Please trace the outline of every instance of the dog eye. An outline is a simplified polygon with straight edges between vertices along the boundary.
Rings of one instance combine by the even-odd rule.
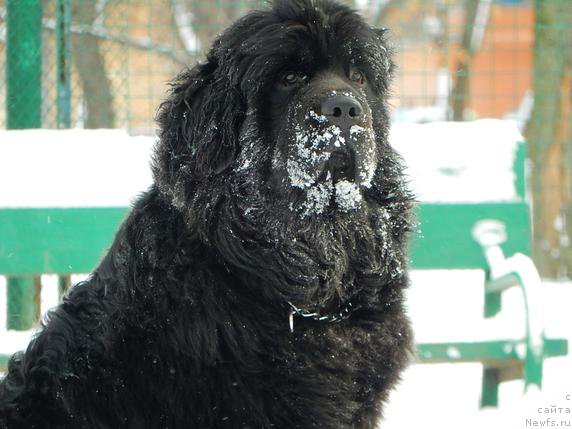
[[[359,84],[359,85],[363,85],[364,84],[366,80],[365,73],[358,69],[354,68],[350,68],[349,75],[349,79]]]
[[[289,86],[304,82],[306,79],[307,81],[307,76],[300,73],[290,71],[283,74],[281,79],[281,83],[285,86]]]

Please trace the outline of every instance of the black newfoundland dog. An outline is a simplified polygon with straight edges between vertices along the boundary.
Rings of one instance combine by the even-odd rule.
[[[403,291],[407,284],[407,240],[411,225],[412,199],[406,187],[399,158],[387,142],[389,123],[387,101],[392,64],[382,30],[370,28],[354,11],[328,0],[276,0],[269,9],[251,12],[218,36],[205,61],[180,75],[159,112],[160,138],[153,158],[154,185],[138,198],[104,259],[88,280],[73,287],[61,305],[51,312],[43,328],[23,354],[15,354],[0,388],[0,427],[18,428],[375,428],[389,392],[411,356],[411,333],[403,304]]]

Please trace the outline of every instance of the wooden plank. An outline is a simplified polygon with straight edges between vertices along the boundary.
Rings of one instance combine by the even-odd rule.
[[[59,273],[80,273],[92,271],[110,244],[117,228],[127,212],[127,208],[78,208],[62,209],[0,209],[0,271],[3,275],[16,274]]]
[[[476,222],[485,219],[495,219],[505,223],[508,239],[502,246],[505,254],[509,255],[520,252],[530,256],[530,245],[529,212],[527,204],[523,202],[508,203],[464,204],[423,204],[418,207],[417,213],[420,224],[419,232],[413,237],[411,248],[412,267],[420,269],[456,269],[487,268],[482,248],[472,238],[471,231]]]
[[[418,344],[418,360],[423,363],[466,362],[483,362],[492,363],[495,361],[518,361],[522,360],[521,351],[525,349],[525,345],[523,340],[501,340],[497,341],[471,342],[433,343]],[[545,339],[543,357],[565,356],[568,352],[568,344],[567,340],[559,339]]]
[[[28,209],[0,209],[0,274],[19,274],[91,272],[111,242],[119,223],[124,217],[128,208],[50,208]],[[530,255],[528,209],[525,203],[510,203],[482,204],[422,204],[417,211],[421,229],[413,238],[411,252],[413,268],[426,269],[441,268],[445,269],[486,268],[482,250],[472,238],[471,229],[478,220],[490,218],[506,222],[508,239],[503,248],[508,255],[518,251]]]

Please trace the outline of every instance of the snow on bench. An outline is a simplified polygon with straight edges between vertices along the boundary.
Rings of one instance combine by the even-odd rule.
[[[139,193],[147,189],[152,180],[149,164],[155,137],[129,136],[124,130],[42,130],[0,131],[0,183],[9,185],[0,187],[0,208],[65,207],[127,207]],[[407,166],[406,174],[411,178],[414,191],[421,202],[496,202],[517,200],[517,194],[514,184],[513,166],[518,143],[524,141],[514,122],[497,120],[481,120],[472,122],[444,122],[425,124],[399,124],[392,127],[390,142],[404,156]]]
[[[519,143],[525,142],[515,122],[492,119],[485,119],[472,122],[438,122],[426,124],[399,124],[392,127],[390,138],[391,143],[404,158],[407,166],[406,173],[412,180],[413,189],[421,202],[457,202],[461,203],[504,202],[514,201],[519,199],[515,186],[515,173],[513,168]]]

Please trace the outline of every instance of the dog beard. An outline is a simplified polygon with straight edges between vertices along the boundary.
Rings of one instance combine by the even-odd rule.
[[[257,291],[271,300],[290,301],[296,305],[319,311],[330,311],[338,308],[340,304],[356,299],[369,302],[379,286],[402,273],[402,256],[395,253],[400,247],[392,243],[390,215],[388,208],[365,200],[358,209],[349,212],[341,210],[329,216],[299,216],[291,211],[289,201],[283,199],[270,188],[266,177],[270,160],[269,150],[256,123],[254,114],[250,113],[247,117],[241,134],[242,150],[237,159],[234,176],[228,191],[232,198],[226,198],[219,207],[215,241],[225,261],[258,279],[254,284],[258,284]]]

